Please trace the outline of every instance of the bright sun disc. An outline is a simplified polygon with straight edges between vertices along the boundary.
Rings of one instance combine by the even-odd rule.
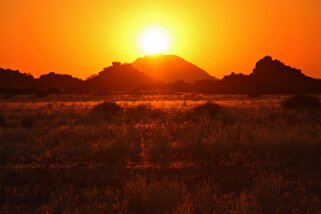
[[[168,51],[170,44],[170,37],[168,33],[168,32],[163,29],[159,28],[150,28],[143,32],[143,33],[140,38],[140,46],[143,51],[147,54],[153,54],[162,53]]]

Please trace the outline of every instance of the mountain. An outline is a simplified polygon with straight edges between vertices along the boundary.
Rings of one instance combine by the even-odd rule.
[[[266,91],[273,91],[276,93],[313,93],[319,91],[320,93],[320,82],[312,77],[309,77],[302,73],[302,71],[300,70],[284,64],[284,63],[276,59],[274,61],[271,56],[267,56],[257,62],[252,74],[250,74],[250,78],[264,86]]]
[[[44,96],[48,94],[54,94],[61,93],[60,89],[54,88],[40,88],[37,84],[37,80],[33,76],[29,74],[23,73],[17,70],[4,69],[0,68],[0,94],[9,95],[21,95],[34,94],[40,97],[40,96]]]
[[[321,94],[321,81],[305,75],[300,70],[284,64],[280,61],[269,56],[266,56],[257,62],[253,71],[250,75],[238,74],[232,73],[226,76],[221,80],[216,81],[210,80],[206,80],[196,81],[192,84],[187,84],[183,82],[176,82],[171,85],[171,89],[175,91],[190,91],[206,93],[227,94],[287,94],[310,93]]]
[[[210,75],[202,69],[191,63],[177,56],[173,55],[164,55],[160,54],[158,55],[151,55],[139,58],[134,62],[132,63],[133,67],[134,67],[148,75],[156,80],[166,83],[172,83],[181,80],[188,82],[193,82],[198,80],[211,79],[217,79]]]
[[[8,69],[0,69],[0,94],[40,94],[44,93],[49,94],[64,92],[65,93],[97,93],[120,92],[137,92],[152,93],[157,92],[179,91],[224,94],[277,94],[310,93],[321,94],[321,81],[305,75],[300,70],[287,65],[278,60],[268,56],[261,59],[257,62],[251,74],[248,75],[232,73],[226,76],[221,80],[216,80],[199,68],[176,56],[160,55],[162,56],[150,56],[138,59],[132,64],[122,64],[118,62],[114,62],[112,66],[106,68],[97,75],[93,75],[85,81],[68,75],[51,73],[35,78],[31,75]],[[146,68],[145,73],[153,73],[153,78],[134,67],[137,64]],[[178,78],[174,81],[169,81],[170,78]],[[196,80],[196,76],[201,79]],[[191,79],[195,79],[194,83]]]
[[[46,89],[51,88],[55,88],[63,90],[65,92],[73,93],[76,92],[80,92],[84,91],[84,81],[80,79],[70,76],[72,75],[61,74],[57,74],[53,72],[44,75],[42,75],[37,79],[35,80],[35,84],[37,88]]]
[[[130,64],[122,64],[118,62],[114,62],[113,65],[104,69],[98,75],[86,80],[85,84],[88,89],[92,91],[99,92],[103,93],[111,91],[127,91],[136,89],[146,84],[157,83],[152,78],[140,71],[139,71]]]
[[[0,88],[7,88],[14,87],[21,88],[32,87],[34,83],[34,79],[33,76],[28,74],[22,73],[17,70],[4,69],[0,68]]]
[[[298,69],[289,66],[276,59],[274,61],[271,56],[266,56],[257,62],[253,71],[250,75],[238,74],[233,73],[224,77],[223,79],[207,85],[201,84],[195,84],[195,90],[214,93],[234,93],[263,94],[277,94],[284,93],[282,94],[301,93],[321,93],[321,81],[305,75]]]
[[[133,67],[131,64],[122,64],[115,61],[112,66],[106,68],[97,75],[93,75],[85,81],[66,74],[57,74],[53,72],[43,75],[36,79],[33,76],[16,71],[7,69],[0,69],[0,93],[27,94],[33,93],[37,89],[44,90],[51,89],[58,89],[66,93],[88,93],[92,92],[97,93],[104,93],[114,91],[129,91],[146,87],[166,87],[159,82],[156,81],[147,75]]]

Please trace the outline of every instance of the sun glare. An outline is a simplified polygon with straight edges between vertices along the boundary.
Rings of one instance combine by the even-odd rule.
[[[145,54],[155,54],[167,52],[169,50],[171,41],[169,33],[164,29],[157,27],[152,27],[154,28],[149,28],[144,31],[140,37],[140,39],[139,43],[140,47]]]

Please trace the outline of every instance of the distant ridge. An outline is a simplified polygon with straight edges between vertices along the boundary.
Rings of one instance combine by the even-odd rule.
[[[181,79],[168,83],[164,83],[155,78],[151,77],[147,74],[140,71],[131,64],[122,64],[114,61],[113,65],[104,69],[97,75],[93,75],[85,81],[68,75],[51,73],[35,78],[31,75],[8,69],[0,69],[0,94],[28,94],[43,90],[53,93],[98,93],[121,92],[136,92],[143,91],[145,92],[162,91],[210,93],[221,94],[299,94],[308,93],[321,94],[321,81],[305,75],[298,69],[289,66],[269,56],[266,56],[258,61],[255,66],[252,73],[248,75],[231,73],[220,80],[214,79],[206,73],[202,73],[197,66],[188,64],[190,66],[197,69],[192,71],[192,73],[202,74],[197,77],[209,77],[191,82]],[[146,58],[142,58],[137,61],[143,60],[144,62],[153,63],[152,68],[160,62],[160,66],[157,70],[162,71],[166,78],[173,77],[171,72],[174,68],[168,67],[167,71],[165,67],[171,64],[166,61],[164,68],[162,61],[154,61]],[[174,56],[162,56],[166,58],[169,57],[170,61],[174,58],[175,66],[178,59],[181,63],[183,59]],[[180,75],[187,74],[183,70]],[[182,63],[186,66],[186,61]]]
[[[110,91],[129,91],[141,87],[145,84],[157,83],[152,78],[140,71],[139,71],[130,64],[122,64],[118,62],[114,62],[113,65],[104,69],[98,75],[88,79],[85,83],[86,87],[92,91],[100,92],[102,93]]]
[[[0,88],[5,88],[16,87],[23,88],[32,87],[34,83],[34,79],[32,75],[24,73],[21,73],[21,72],[17,70],[5,69],[0,68]]]
[[[277,59],[273,60],[271,56],[266,56],[260,60],[256,63],[255,67],[250,75],[243,75],[241,74],[237,75],[233,74],[228,76],[225,76],[222,81],[222,84],[233,85],[234,91],[238,91],[244,93],[248,92],[251,93],[317,93],[321,93],[321,85],[319,81],[311,77],[305,75],[298,69],[286,65]]]
[[[42,75],[37,79],[35,81],[35,87],[44,89],[47,88],[56,88],[66,92],[77,92],[79,93],[84,92],[85,87],[84,86],[84,81],[80,79],[73,77],[70,75],[63,74],[59,74],[52,72],[44,75]]]
[[[159,54],[155,55],[151,55],[139,58],[131,64],[139,70],[143,72],[156,80],[166,83],[172,83],[181,80],[192,83],[193,82],[206,79],[211,80],[216,80],[216,78],[210,75],[205,71],[197,66],[189,62],[178,56],[174,55],[168,55]]]

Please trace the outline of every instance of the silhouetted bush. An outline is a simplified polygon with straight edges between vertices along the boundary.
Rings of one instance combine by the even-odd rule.
[[[309,111],[315,111],[320,109],[321,108],[321,104],[319,99],[317,96],[303,95],[295,95],[288,98],[283,101],[282,106],[283,108],[290,109],[298,111],[308,110]]]
[[[161,110],[153,108],[151,105],[136,105],[138,106],[129,107],[127,110],[127,114],[132,116],[131,117],[131,118],[138,119],[155,119],[161,117],[163,112]]]
[[[38,91],[34,94],[36,98],[42,99],[48,96],[48,93],[46,91],[42,91],[40,90]]]
[[[114,165],[112,164],[122,163],[125,161],[128,156],[128,153],[130,149],[128,145],[126,143],[122,142],[102,142],[98,144],[94,150],[95,157],[98,162],[102,162],[105,164]]]
[[[146,155],[151,162],[157,162],[167,163],[170,161],[171,145],[171,136],[165,134],[163,130],[162,132],[160,129],[160,132],[154,134],[155,138],[146,145]]]
[[[277,213],[278,209],[279,209],[283,202],[283,195],[281,190],[284,185],[281,177],[279,176],[271,175],[269,176],[261,176],[257,178],[255,185],[255,190],[254,190],[256,197],[258,201],[261,206],[263,213]]]
[[[216,116],[218,112],[222,110],[222,107],[219,105],[215,103],[211,102],[206,102],[206,103],[195,107],[191,110],[195,113],[200,114],[206,114],[210,116],[210,117],[214,117]]]
[[[252,93],[254,94],[248,94],[248,97],[251,98],[261,98],[263,97],[259,94],[258,94]]]
[[[3,96],[2,94],[2,99],[9,100],[14,98],[14,95],[12,94],[4,94]]]
[[[161,180],[152,180],[148,182],[143,178],[139,178],[134,181],[127,182],[125,190],[126,194],[127,204],[127,212],[130,213],[173,213],[178,205],[184,198],[184,190],[183,186],[179,182],[167,179]]]
[[[26,128],[33,128],[35,123],[35,120],[33,118],[29,117],[27,117],[23,118],[23,120],[21,121],[21,125]]]
[[[92,113],[101,113],[109,115],[114,115],[119,113],[122,109],[122,107],[116,103],[114,102],[104,102],[99,104],[95,105],[92,111],[94,112]]]
[[[0,127],[4,126],[5,124],[5,118],[0,111]]]

